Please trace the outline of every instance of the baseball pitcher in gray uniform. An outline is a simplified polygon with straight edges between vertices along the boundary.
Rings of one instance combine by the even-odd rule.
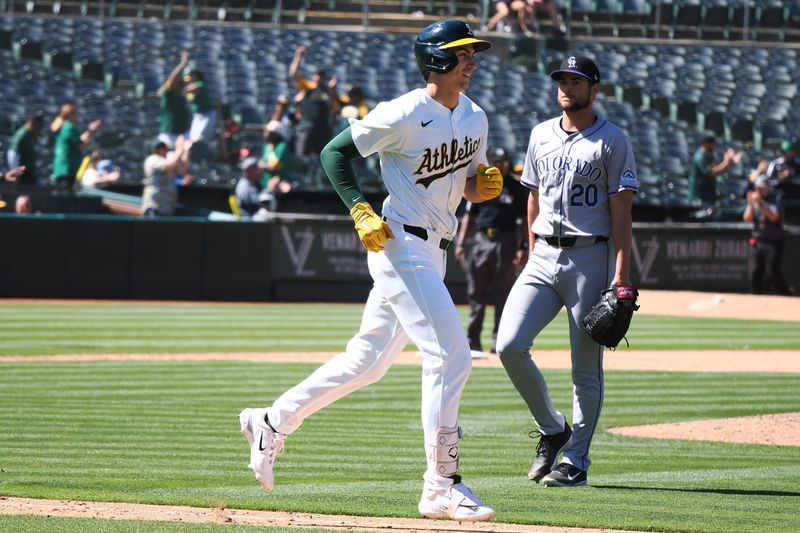
[[[530,189],[528,211],[530,256],[527,263],[511,291],[500,323],[497,341],[498,354],[511,380],[526,403],[539,429],[540,439],[528,478],[548,486],[586,486],[590,444],[597,425],[603,401],[603,347],[591,339],[581,327],[582,320],[609,285],[628,285],[632,228],[631,209],[634,192],[638,189],[635,164],[630,142],[622,130],[593,111],[593,101],[601,90],[599,69],[588,57],[571,56],[550,74],[558,82],[557,98],[563,114],[537,125],[532,129],[521,182]],[[529,352],[536,336],[565,306],[567,310],[570,335],[572,377],[574,385],[572,427],[554,405],[543,377]],[[556,467],[556,460],[563,450],[563,459]]]

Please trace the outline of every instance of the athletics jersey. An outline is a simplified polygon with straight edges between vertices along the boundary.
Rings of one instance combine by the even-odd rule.
[[[597,117],[595,123],[580,132],[568,134],[560,127],[560,116],[536,125],[532,130],[521,180],[524,185],[539,192],[539,213],[531,228],[534,233],[543,236],[610,236],[611,220],[608,198],[623,190],[638,191],[635,163],[630,143],[623,131],[602,117]]]
[[[452,111],[435,101],[422,89],[416,89],[391,101],[379,104],[361,120],[351,120],[351,134],[358,150],[364,158],[379,151],[382,178],[389,194],[383,204],[382,214],[395,221],[431,230],[450,239],[456,234],[458,223],[455,212],[462,199],[467,176],[475,176],[479,164],[486,162],[487,119],[483,110],[464,95],[460,95],[457,107]]]

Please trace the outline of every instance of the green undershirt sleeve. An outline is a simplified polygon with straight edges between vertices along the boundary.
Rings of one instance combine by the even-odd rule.
[[[367,202],[357,183],[356,177],[350,160],[361,156],[356,147],[353,140],[350,127],[347,127],[327,144],[323,149],[320,155],[322,166],[335,190],[349,210],[358,202]]]

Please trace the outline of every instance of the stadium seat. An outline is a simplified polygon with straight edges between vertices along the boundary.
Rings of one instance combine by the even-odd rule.
[[[766,123],[757,124],[754,129],[754,141],[753,145],[755,150],[770,149],[777,150],[783,140],[787,138],[787,128],[785,124],[778,122],[764,122]]]
[[[595,0],[594,11],[591,17],[591,34],[595,36],[618,36],[618,30],[617,17],[621,10],[621,3],[617,0]]]
[[[723,40],[728,38],[731,10],[728,0],[705,0],[702,11],[701,34],[701,38],[705,40]]]
[[[565,0],[567,8],[568,31],[573,35],[591,35],[592,29],[592,21],[595,9],[594,4],[594,0]]]
[[[702,12],[702,5],[701,0],[679,0],[675,7],[675,17],[670,32],[670,36],[677,39],[697,39],[700,35]]]
[[[740,116],[740,117],[733,119],[730,125],[730,130],[731,140],[747,143],[752,143],[754,139],[753,127],[754,123],[752,116]]]
[[[663,1],[654,3],[650,11],[650,15],[647,23],[649,36],[659,38],[666,38],[669,34],[674,20],[674,16],[676,5],[674,1]]]

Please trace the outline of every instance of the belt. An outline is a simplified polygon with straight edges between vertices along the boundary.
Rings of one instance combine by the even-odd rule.
[[[560,248],[569,248],[608,241],[610,238],[603,236],[582,236],[562,237],[552,236],[548,237],[540,236],[539,239],[543,240],[549,245]]]
[[[423,240],[428,241],[428,233],[426,229],[420,227],[403,224],[403,227],[406,233],[408,233],[418,237]],[[452,243],[452,240],[442,238],[439,243],[439,248],[446,251]]]

